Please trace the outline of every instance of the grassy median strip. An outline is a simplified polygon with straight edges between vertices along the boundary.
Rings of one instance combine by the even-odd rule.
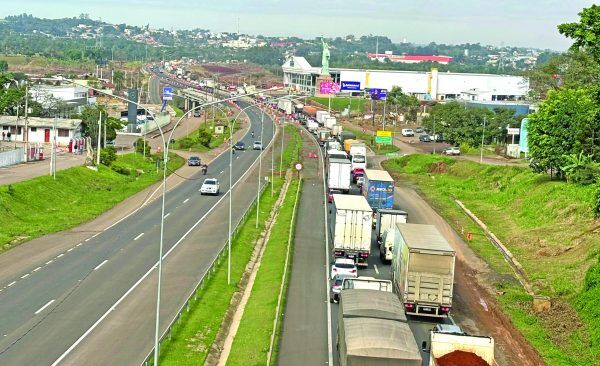
[[[74,227],[96,217],[123,200],[162,179],[162,171],[157,172],[155,162],[149,159],[143,160],[141,154],[118,155],[117,163],[132,174],[120,174],[108,167],[101,165],[97,172],[81,166],[58,171],[54,180],[49,176],[42,176],[29,180],[0,187],[0,210],[2,218],[2,226],[0,230],[0,252],[6,250],[27,240]],[[173,155],[168,167],[173,171],[185,163],[182,158]]]
[[[265,227],[265,223],[278,197],[284,182],[284,178],[275,176],[274,185],[275,194],[271,196],[270,189],[266,189],[261,197],[259,219],[259,225],[256,229],[254,219],[246,219],[241,225],[237,235],[232,242],[232,266],[231,271],[232,285],[227,285],[227,270],[226,261],[222,261],[215,269],[214,274],[206,281],[203,290],[199,292],[197,299],[191,303],[189,312],[183,312],[180,324],[172,332],[171,338],[161,344],[160,365],[166,366],[171,365],[175,366],[196,365],[203,364],[219,330],[229,306],[234,292],[239,291],[237,286],[251,257],[256,241]],[[297,128],[293,126],[286,126],[286,135],[289,139],[283,154],[283,169],[288,169],[291,163],[296,161],[297,152],[301,143],[301,138]],[[280,161],[276,155],[276,162]]]
[[[600,293],[600,281],[592,280],[599,264],[587,271],[591,264],[596,263],[600,250],[600,237],[596,232],[599,223],[593,219],[591,210],[594,188],[550,180],[548,176],[532,173],[529,169],[509,166],[491,166],[432,155],[413,155],[387,161],[382,164],[398,179],[415,182],[427,198],[450,224],[457,228],[457,222],[473,233],[474,240],[468,244],[498,273],[506,276],[510,271],[499,252],[455,204],[452,198],[460,200],[489,227],[492,232],[507,246],[523,266],[529,280],[533,284],[536,293],[549,296],[552,301],[552,310],[537,314],[531,310],[532,297],[507,277],[502,275],[495,284],[500,294],[497,298],[510,319],[542,356],[548,365],[600,365],[600,325],[598,321],[597,300],[589,294]]]
[[[296,223],[292,219],[300,182],[295,178],[290,185],[283,203],[279,211],[276,222],[272,228],[251,293],[236,335],[233,342],[227,365],[265,365],[275,316],[280,316],[276,312],[280,287],[282,282],[289,235],[293,232]],[[276,351],[281,322],[279,322],[275,334],[274,350]],[[288,267],[284,286],[287,286],[290,271]],[[285,298],[279,310],[283,309],[285,305]],[[277,357],[274,353],[271,358],[276,361]],[[293,239],[291,245],[290,251],[293,251]],[[286,292],[284,288],[284,297]]]

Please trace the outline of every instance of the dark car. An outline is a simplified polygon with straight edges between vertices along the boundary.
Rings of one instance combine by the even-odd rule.
[[[237,150],[245,150],[245,146],[244,142],[240,141],[239,141],[234,145],[234,149]]]
[[[193,116],[196,117],[201,117],[201,110],[197,109],[195,111],[194,109]]]
[[[188,166],[201,166],[201,159],[197,156],[190,156],[187,161]]]
[[[420,127],[416,127],[415,130],[416,133],[423,133],[424,131],[423,127],[419,126]]]
[[[427,134],[422,134],[419,136],[419,140],[422,142],[430,142],[432,141],[431,137]]]

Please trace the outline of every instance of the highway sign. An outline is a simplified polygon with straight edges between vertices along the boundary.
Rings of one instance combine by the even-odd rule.
[[[361,90],[360,83],[361,82],[353,81],[341,81],[341,91],[357,91]]]
[[[370,94],[372,100],[386,100],[387,96],[387,89],[385,89],[373,88],[369,90],[369,94]]]
[[[507,128],[507,134],[510,135],[519,135],[520,133],[520,128]]]
[[[168,86],[164,86],[166,87],[163,87],[163,96],[162,94],[163,100],[172,100],[173,98],[173,87]]]
[[[392,137],[390,136],[376,136],[375,139],[375,143],[380,144],[387,145],[391,145],[392,143]]]
[[[392,136],[392,131],[379,130],[376,132],[376,136],[379,137],[387,137],[391,138]]]

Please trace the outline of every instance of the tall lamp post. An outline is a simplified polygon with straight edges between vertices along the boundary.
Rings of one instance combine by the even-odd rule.
[[[486,118],[484,115],[483,123],[482,138],[480,152],[480,164],[484,163],[483,162],[483,152],[484,142],[485,132],[486,122]]]

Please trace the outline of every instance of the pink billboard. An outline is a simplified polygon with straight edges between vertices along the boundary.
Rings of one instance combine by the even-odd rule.
[[[325,80],[327,81],[322,81],[320,85],[320,94],[335,94],[339,92],[341,88],[339,83],[338,83],[331,81]]]

